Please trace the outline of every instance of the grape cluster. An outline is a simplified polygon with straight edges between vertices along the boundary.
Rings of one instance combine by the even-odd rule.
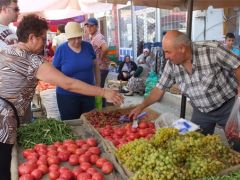
[[[240,163],[240,154],[233,151],[223,143],[218,135],[211,135],[205,136],[197,132],[191,132],[184,135],[180,135],[177,129],[169,128],[161,128],[156,133],[149,141],[142,139],[136,140],[120,147],[116,152],[116,155],[123,164],[131,171],[135,173],[131,180],[153,180],[157,179],[161,180],[176,179],[186,180],[199,179],[205,177],[217,175],[221,170]]]

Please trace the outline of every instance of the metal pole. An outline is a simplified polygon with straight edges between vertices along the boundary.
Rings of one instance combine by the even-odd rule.
[[[193,5],[193,1],[195,0],[188,0],[187,13],[187,34],[189,38],[190,39],[191,39],[192,27],[192,21]],[[181,109],[180,116],[181,118],[185,118],[186,106],[186,96],[182,95],[181,104]]]

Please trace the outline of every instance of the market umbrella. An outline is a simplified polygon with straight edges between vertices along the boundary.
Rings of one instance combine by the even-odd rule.
[[[240,7],[240,0],[131,0],[131,1],[134,5],[143,6],[154,7],[164,9],[172,9],[176,7],[180,8],[182,10],[187,10],[187,34],[190,39],[191,39],[192,25],[192,14],[193,10],[201,10],[206,9],[210,6],[212,6],[215,8],[227,8]],[[180,117],[185,118],[186,104],[186,97],[182,95],[181,108]],[[125,4],[129,1],[127,0],[97,0],[100,2],[104,2],[118,4]]]

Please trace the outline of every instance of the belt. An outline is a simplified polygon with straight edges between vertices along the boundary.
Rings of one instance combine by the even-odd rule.
[[[4,98],[0,96],[0,100],[1,99],[7,103],[9,105],[10,105],[14,112],[17,122],[17,127],[21,126],[20,125],[20,121],[17,110],[12,102],[11,102]]]

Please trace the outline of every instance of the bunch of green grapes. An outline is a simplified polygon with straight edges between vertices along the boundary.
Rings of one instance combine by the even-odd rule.
[[[156,151],[154,147],[144,139],[138,139],[140,140],[136,140],[122,146],[115,152],[115,154],[120,161],[129,168],[130,171],[135,172],[147,161],[150,154]]]
[[[165,147],[167,142],[176,138],[179,134],[178,129],[172,128],[160,128],[151,139],[150,142],[150,143],[156,147]]]
[[[161,180],[165,180],[182,179],[182,180],[186,179],[185,173],[184,173],[180,167],[176,166],[174,161],[175,156],[164,150],[158,150],[150,155],[148,159],[141,168],[137,172],[132,178],[132,180],[142,179],[149,180],[154,180],[156,179]]]
[[[209,158],[201,157],[197,155],[193,155],[188,157],[186,164],[187,170],[187,174],[190,179],[202,178],[202,177],[218,175],[217,174],[226,167],[226,165],[220,161]]]

